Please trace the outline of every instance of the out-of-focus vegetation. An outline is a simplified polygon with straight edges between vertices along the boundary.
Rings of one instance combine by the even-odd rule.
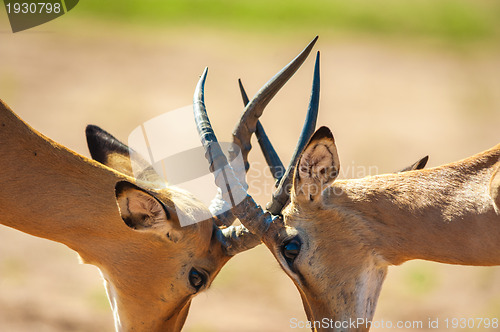
[[[144,0],[140,1],[132,0],[109,1],[95,0],[80,1],[78,9],[81,15],[104,20],[131,24],[154,25],[169,27],[199,27],[233,29],[261,33],[267,31],[295,34],[299,32],[308,34],[323,33],[350,32],[393,36],[434,38],[449,42],[458,43],[478,41],[494,42],[500,39],[500,1],[492,0],[410,0],[406,1],[394,0],[272,0]]]

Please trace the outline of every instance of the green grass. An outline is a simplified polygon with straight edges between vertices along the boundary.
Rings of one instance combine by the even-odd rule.
[[[411,36],[436,38],[452,42],[491,41],[498,41],[500,37],[500,2],[493,0],[359,0],[276,0],[272,1],[264,0],[124,0],[118,1],[84,0],[74,10],[79,12],[79,16],[89,16],[103,20],[134,24],[171,27],[201,27],[253,31],[257,33],[270,32],[284,34],[306,33],[310,34],[330,32],[349,32],[406,37]]]

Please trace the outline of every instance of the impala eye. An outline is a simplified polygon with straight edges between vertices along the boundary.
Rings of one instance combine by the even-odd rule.
[[[204,286],[206,282],[206,278],[205,274],[199,271],[194,268],[193,267],[189,273],[189,281],[192,287],[196,289],[197,292],[198,290]]]
[[[291,267],[292,266],[294,261],[299,254],[300,252],[301,247],[301,243],[300,238],[297,236],[285,242],[282,247],[282,253],[287,262],[290,266]]]

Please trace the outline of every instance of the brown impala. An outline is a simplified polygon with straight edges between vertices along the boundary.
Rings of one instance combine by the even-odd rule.
[[[365,331],[369,329],[383,281],[389,265],[398,265],[410,259],[423,259],[452,264],[475,265],[500,265],[500,170],[500,145],[461,161],[426,170],[413,170],[408,172],[365,177],[361,179],[335,181],[341,167],[333,135],[328,128],[322,127],[313,134],[319,98],[319,67],[317,61],[310,106],[310,112],[293,158],[266,211],[262,210],[236,181],[230,168],[218,173],[215,180],[222,191],[224,200],[246,195],[246,199],[231,210],[249,230],[260,237],[298,288],[312,329],[320,331]],[[206,150],[211,169],[221,169],[227,163],[208,120],[204,102],[204,86],[207,73],[205,68],[194,95],[194,113],[199,133]],[[247,108],[241,119],[256,122],[261,113],[253,113]],[[275,155],[267,160],[278,160]]]

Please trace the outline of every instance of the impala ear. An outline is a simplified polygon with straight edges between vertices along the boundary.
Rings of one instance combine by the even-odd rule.
[[[294,195],[297,197],[304,197],[311,201],[315,200],[319,196],[323,190],[333,182],[338,175],[340,168],[340,164],[335,143],[334,138],[330,130],[326,127],[320,127],[314,134],[300,157],[294,174],[293,185]]]
[[[97,126],[93,125],[88,125],[86,128],[86,134],[87,144],[92,158],[97,161],[120,172],[130,176],[134,175],[133,174],[130,158],[130,154],[128,146],[122,143],[109,133]]]
[[[86,135],[88,147],[92,158],[97,161],[126,175],[140,179],[144,181],[163,183],[164,179],[158,175],[150,163],[139,154],[107,132],[99,127],[94,125],[88,125],[86,128]]]
[[[429,156],[425,156],[413,164],[400,170],[397,172],[395,173],[398,173],[415,170],[419,170],[424,168],[428,162]]]
[[[126,225],[136,230],[143,231],[152,231],[174,242],[176,242],[181,239],[182,233],[177,222],[172,219],[168,208],[152,194],[140,188],[133,184],[126,181],[116,183],[115,192],[118,205],[121,216]]]
[[[490,194],[493,200],[493,204],[496,206],[496,210],[499,215],[500,213],[500,163],[498,163],[497,169],[494,173],[490,181],[489,188]]]

